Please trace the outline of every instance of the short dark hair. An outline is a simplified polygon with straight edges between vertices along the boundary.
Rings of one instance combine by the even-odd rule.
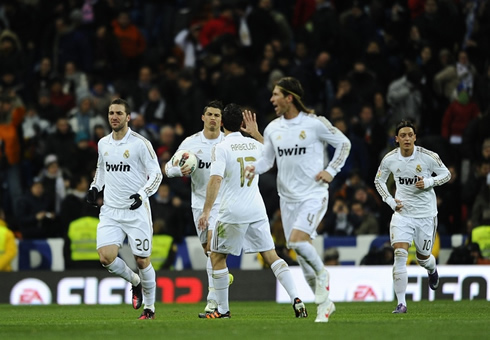
[[[398,136],[399,130],[405,127],[413,128],[414,134],[416,134],[416,130],[415,126],[413,122],[409,120],[403,120],[396,125],[395,136]]]
[[[128,102],[123,99],[119,98],[113,99],[110,105],[123,105],[125,110],[126,115],[131,113],[131,109],[129,104],[128,103]]]
[[[242,110],[240,106],[234,103],[230,103],[224,108],[222,116],[222,122],[225,129],[229,131],[234,132],[239,131],[242,124],[243,118]]]
[[[220,109],[218,110],[223,111],[223,103],[221,101],[217,100],[214,100],[210,102],[204,107],[203,114],[207,111],[208,107],[209,109],[210,107]]]

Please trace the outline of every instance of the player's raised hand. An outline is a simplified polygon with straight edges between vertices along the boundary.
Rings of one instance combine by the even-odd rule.
[[[250,110],[245,110],[241,113],[243,114],[243,119],[241,129],[241,131],[249,135],[260,142],[263,143],[263,137],[260,133],[258,129],[258,127],[256,119],[256,114],[251,112]]]

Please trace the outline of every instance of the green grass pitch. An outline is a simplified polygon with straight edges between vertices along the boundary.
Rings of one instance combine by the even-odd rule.
[[[231,302],[232,319],[200,319],[196,316],[204,309],[204,304],[156,304],[156,320],[136,320],[141,312],[132,309],[130,305],[22,306],[0,305],[0,338],[12,340],[29,339],[88,339],[92,340],[101,339],[214,339],[218,340],[259,339],[402,339],[465,339],[490,339],[490,302],[481,300],[469,301],[440,301],[409,302],[407,315],[395,315],[390,312],[395,308],[396,302],[388,303],[336,303],[337,310],[328,323],[315,323],[316,309],[314,304],[307,304],[309,317],[305,319],[295,319],[292,307],[288,304],[280,304],[273,302]]]

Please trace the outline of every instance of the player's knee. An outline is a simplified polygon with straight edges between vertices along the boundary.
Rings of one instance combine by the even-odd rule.
[[[429,256],[426,257],[417,255],[416,259],[417,259],[418,264],[423,267],[425,267],[429,262]]]
[[[136,262],[139,269],[143,269],[147,267],[151,262],[149,257],[135,257]]]
[[[99,249],[99,251],[98,251],[100,263],[105,267],[109,266],[110,264],[114,262],[115,258],[116,257],[111,254]]]

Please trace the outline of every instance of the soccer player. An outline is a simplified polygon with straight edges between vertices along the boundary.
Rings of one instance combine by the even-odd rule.
[[[212,236],[211,247],[212,274],[218,307],[215,311],[199,315],[203,318],[231,318],[228,297],[228,271],[226,260],[228,254],[240,255],[242,250],[246,253],[260,253],[279,281],[289,294],[296,317],[307,317],[307,312],[303,302],[298,297],[295,285],[287,263],[276,254],[264,203],[258,187],[258,178],[247,180],[245,176],[245,166],[260,156],[263,146],[260,142],[249,137],[245,137],[239,132],[243,121],[243,112],[237,104],[230,104],[225,107],[222,118],[225,135],[224,140],[213,148],[209,182],[206,191],[206,197],[202,214],[198,220],[198,229],[205,230],[211,221],[211,212],[219,192],[221,192],[221,203],[217,220]]]
[[[207,257],[206,267],[208,278],[208,287],[207,304],[203,313],[212,312],[217,308],[215,292],[212,276],[212,265],[209,256],[210,252],[210,240],[215,224],[221,197],[217,197],[211,210],[209,228],[201,231],[198,227],[198,218],[202,214],[206,193],[206,186],[209,180],[209,174],[211,163],[211,150],[214,145],[222,141],[224,137],[221,127],[222,125],[221,120],[223,105],[221,101],[214,100],[210,102],[204,109],[201,118],[204,124],[203,130],[186,138],[179,146],[177,151],[182,150],[188,150],[194,153],[198,159],[198,166],[191,176],[191,202],[192,212],[197,234],[201,242],[204,252]],[[255,115],[248,111],[244,112],[244,120],[245,124],[241,127],[243,131],[260,140],[262,137],[258,131]],[[181,167],[178,166],[176,160],[175,165],[168,161],[165,166],[165,175],[169,178],[189,175],[191,170],[185,165]]]
[[[215,293],[212,278],[212,268],[209,256],[210,251],[209,247],[209,243],[217,214],[220,201],[219,197],[212,208],[210,228],[205,230],[199,230],[197,221],[202,212],[204,204],[206,192],[206,188],[209,178],[209,169],[211,165],[211,148],[217,143],[223,140],[224,135],[221,129],[221,120],[223,106],[220,101],[211,101],[204,109],[201,118],[204,124],[203,130],[188,137],[180,144],[177,151],[182,150],[188,150],[194,153],[198,159],[198,166],[191,176],[191,204],[193,217],[197,233],[205,253],[208,257],[206,267],[208,278],[208,290],[207,303],[204,312],[213,312],[217,307]],[[170,178],[189,175],[191,170],[188,166],[179,167],[177,163],[178,159],[173,165],[170,161],[165,164],[165,175]]]
[[[96,206],[98,193],[104,190],[104,198],[99,217],[100,221],[97,230],[97,248],[101,264],[110,272],[119,276],[132,284],[132,304],[134,309],[139,309],[144,300],[144,309],[139,319],[155,319],[155,306],[154,308],[156,285],[155,271],[150,261],[152,245],[152,219],[148,197],[157,191],[162,179],[162,175],[156,154],[148,140],[131,130],[128,125],[130,118],[130,108],[127,102],[122,99],[114,99],[109,106],[108,121],[113,131],[98,142],[98,160],[96,172],[87,195],[87,202]],[[122,259],[118,257],[118,251],[127,236],[129,243],[139,269],[139,275],[132,271]]]
[[[431,253],[437,228],[437,206],[436,197],[433,187],[441,185],[449,181],[451,176],[449,171],[436,153],[415,145],[416,137],[416,129],[412,122],[403,120],[396,126],[395,135],[395,141],[399,146],[385,155],[381,162],[374,181],[377,190],[383,199],[394,211],[390,224],[390,230],[391,244],[394,249],[393,282],[398,304],[393,313],[407,313],[407,306],[405,297],[408,280],[406,266],[408,255],[408,250],[413,240],[416,248],[416,255],[419,265],[428,270],[429,286],[432,290],[437,290],[439,283],[439,278],[434,257]],[[396,193],[394,198],[389,192],[386,183],[391,172],[393,175],[396,187]],[[431,175],[435,173],[435,178]]]
[[[330,315],[335,312],[335,305],[329,298],[329,272],[325,269],[322,259],[310,241],[317,236],[316,229],[326,212],[328,204],[328,185],[343,166],[349,154],[351,145],[347,137],[324,117],[317,116],[310,110],[306,108],[301,99],[304,93],[302,86],[296,78],[286,77],[279,80],[272,92],[271,101],[278,117],[267,126],[264,132],[264,150],[262,156],[251,165],[247,166],[246,171],[249,178],[267,171],[273,166],[275,159],[278,169],[277,184],[280,201],[281,217],[288,248],[294,250],[307,282],[315,294],[315,302],[318,306],[315,322],[328,322]],[[326,149],[327,143],[335,147],[335,153],[329,163]]]

